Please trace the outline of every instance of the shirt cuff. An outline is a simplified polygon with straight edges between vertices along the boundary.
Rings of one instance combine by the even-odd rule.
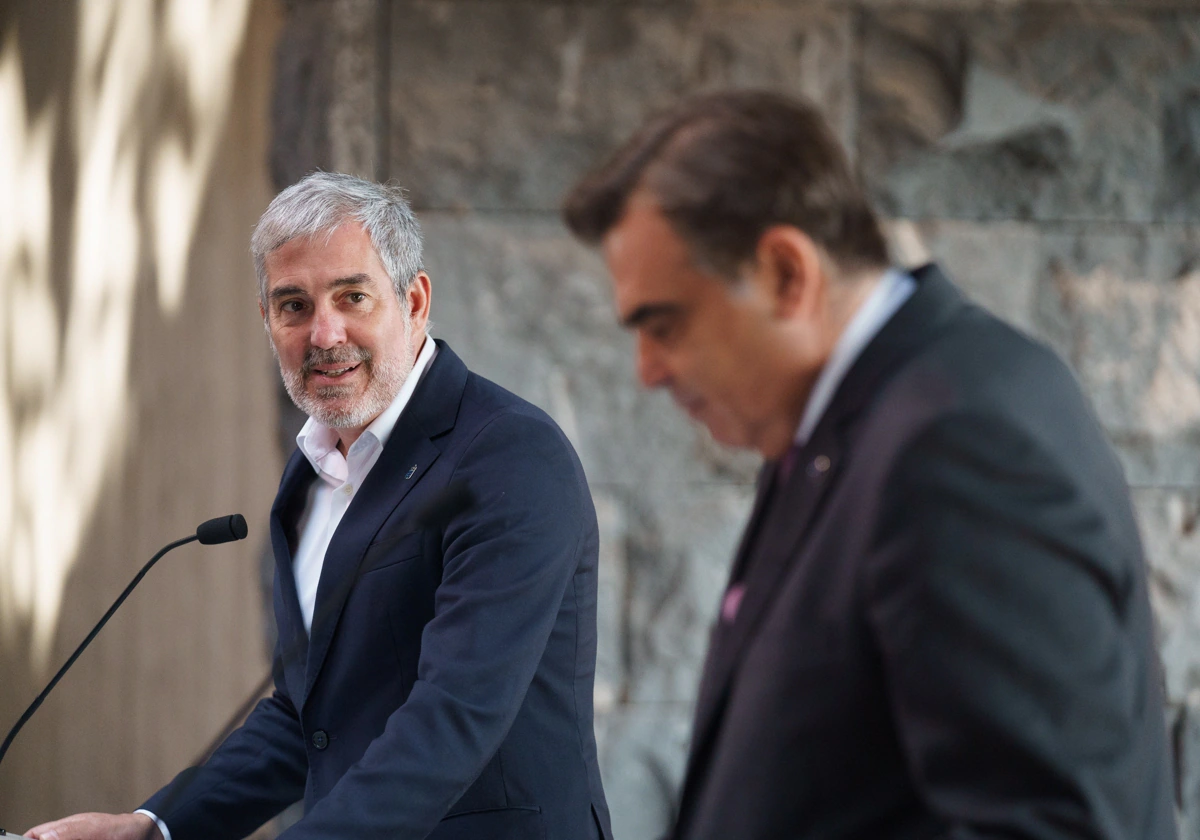
[[[152,819],[157,826],[162,835],[165,840],[171,840],[171,834],[165,823],[153,813],[144,809],[139,809],[133,813],[142,814]]]

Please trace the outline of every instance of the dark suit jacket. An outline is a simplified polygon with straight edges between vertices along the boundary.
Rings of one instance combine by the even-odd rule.
[[[204,766],[187,771],[144,806],[165,821],[175,839],[242,837],[290,803],[304,797],[307,816],[283,835],[288,838],[434,838],[438,840],[574,840],[612,836],[596,760],[592,699],[596,642],[598,526],[583,471],[566,437],[545,413],[469,371],[448,346],[439,341],[439,352],[336,531],[325,557],[310,639],[304,632],[292,570],[297,520],[315,473],[298,450],[287,465],[271,516],[276,572],[274,603],[279,630],[275,690]],[[453,480],[465,481],[477,502],[443,527],[406,532],[405,517]]]
[[[1175,840],[1162,702],[1143,558],[1122,470],[1069,370],[1050,352],[964,300],[935,267],[917,270],[918,289],[853,364],[787,481],[770,494],[777,467],[768,464],[733,573],[747,586],[735,621],[716,626],[699,695],[693,742],[675,835],[678,840],[958,838],[1109,838]]]

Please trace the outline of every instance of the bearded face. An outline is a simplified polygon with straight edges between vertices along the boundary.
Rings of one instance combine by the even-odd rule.
[[[291,240],[267,256],[267,298],[262,307],[287,393],[301,410],[324,425],[336,429],[361,430],[388,407],[411,372],[415,359],[413,319],[397,294],[365,231],[357,224],[342,225],[331,236]]]
[[[299,368],[286,367],[276,351],[284,384],[288,394],[300,410],[330,428],[364,428],[391,403],[411,372],[415,361],[410,342],[412,320],[405,318],[404,340],[397,352],[375,353],[361,346],[343,345],[327,349],[309,347]]]

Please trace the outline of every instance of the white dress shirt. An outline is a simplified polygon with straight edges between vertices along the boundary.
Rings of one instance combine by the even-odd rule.
[[[344,456],[337,447],[339,439],[337,432],[310,417],[296,437],[297,445],[319,476],[310,487],[307,503],[297,522],[298,545],[293,561],[293,572],[306,632],[310,632],[320,578],[326,552],[337,527],[363,481],[378,459],[396,423],[436,353],[435,343],[427,338],[408,377],[390,405],[370,423]]]
[[[909,274],[890,268],[883,274],[876,288],[855,313],[843,331],[820,373],[807,402],[795,436],[795,443],[802,446],[806,443],[832,400],[845,375],[869,343],[916,290],[917,283]]]
[[[339,438],[336,430],[327,427],[310,417],[297,436],[297,445],[319,476],[309,489],[307,502],[297,524],[299,543],[292,565],[306,632],[310,632],[325,554],[338,525],[361,484],[378,459],[390,435],[421,379],[436,355],[436,343],[427,336],[412,370],[391,404],[370,423],[344,456],[337,448]],[[171,840],[170,830],[154,813],[140,808],[136,813],[143,814],[154,820],[165,840]]]

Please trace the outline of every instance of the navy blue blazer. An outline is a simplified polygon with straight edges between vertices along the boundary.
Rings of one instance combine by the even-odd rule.
[[[311,636],[304,631],[292,570],[298,519],[315,473],[300,451],[292,454],[270,516],[276,567],[274,607],[279,630],[274,690],[205,765],[185,771],[144,805],[166,823],[175,839],[243,837],[292,802],[304,798],[305,817],[282,835],[290,840],[337,837],[526,840],[612,839],[597,763],[592,702],[595,663],[598,536],[595,514],[581,465],[565,436],[545,413],[468,370],[445,343],[439,341],[437,355],[332,538],[320,579]],[[406,533],[405,518],[454,479],[466,482],[477,502],[442,526]]]

